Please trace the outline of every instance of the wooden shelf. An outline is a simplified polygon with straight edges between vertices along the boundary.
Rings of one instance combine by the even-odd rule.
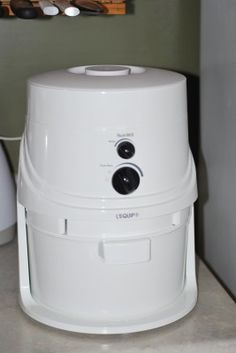
[[[101,4],[105,7],[107,11],[104,15],[125,15],[126,13],[126,1],[124,0],[114,0],[108,1],[110,0],[94,0],[98,3]],[[15,16],[11,10],[9,3],[9,0],[2,0],[1,2],[0,0],[1,7],[3,7],[5,11],[6,15],[3,17],[13,17]],[[37,0],[31,0],[33,6],[40,9]],[[42,12],[41,16],[43,17],[45,16]],[[61,15],[65,15],[62,13],[58,14]],[[83,14],[83,12],[80,13]]]

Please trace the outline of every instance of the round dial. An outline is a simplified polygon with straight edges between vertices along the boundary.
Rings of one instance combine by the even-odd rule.
[[[126,195],[131,193],[137,189],[139,185],[140,181],[140,178],[138,173],[135,169],[128,167],[122,167],[115,172],[112,178],[112,184],[114,189],[119,193],[123,195]]]
[[[133,144],[131,142],[127,141],[120,142],[117,148],[117,151],[120,157],[126,159],[132,158],[135,153],[135,148]]]

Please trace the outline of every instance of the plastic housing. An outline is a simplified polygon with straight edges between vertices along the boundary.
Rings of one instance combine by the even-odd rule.
[[[30,316],[49,325],[72,331],[92,333],[119,333],[140,331],[164,325],[180,318],[192,309],[196,302],[197,292],[195,273],[193,204],[197,197],[196,177],[194,164],[188,141],[186,94],[186,81],[184,76],[164,70],[140,67],[100,65],[79,67],[37,75],[28,81],[28,103],[26,127],[21,145],[18,187],[18,215],[21,306]],[[123,196],[115,190],[112,183],[112,176],[123,167],[134,171],[140,180],[137,189]],[[135,148],[135,154],[127,159],[121,158],[117,151],[117,146],[124,141],[130,142]]]

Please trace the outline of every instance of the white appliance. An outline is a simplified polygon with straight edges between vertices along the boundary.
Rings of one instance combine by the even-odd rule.
[[[16,233],[16,193],[15,186],[6,157],[6,156],[2,145],[0,141],[0,246],[12,240]]]
[[[141,331],[165,325],[182,317],[195,306],[197,294],[195,274],[193,203],[197,196],[195,169],[188,143],[186,93],[186,80],[182,75],[164,70],[140,67],[99,65],[101,66],[83,66],[43,74],[31,78],[28,83],[28,106],[26,126],[21,145],[18,187],[18,222],[21,308],[31,317],[48,325],[67,330],[88,333],[121,333]]]

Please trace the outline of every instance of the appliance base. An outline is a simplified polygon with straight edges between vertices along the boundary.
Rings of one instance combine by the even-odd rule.
[[[179,297],[169,306],[163,310],[152,314],[151,316],[142,318],[138,321],[137,319],[133,321],[116,321],[104,322],[97,320],[96,322],[75,318],[69,317],[51,310],[37,303],[29,293],[23,292],[21,294],[20,304],[23,311],[33,319],[49,326],[68,331],[90,334],[118,334],[131,333],[149,330],[169,324],[180,319],[190,312],[196,304],[197,297],[196,290],[185,287]],[[27,296],[27,301],[25,300]]]
[[[151,316],[142,318],[138,321],[125,321],[97,322],[95,325],[94,319],[91,323],[87,320],[72,318],[53,311],[37,303],[32,297],[27,295],[28,297],[27,305],[22,297],[20,303],[22,310],[33,319],[49,326],[68,331],[93,334],[117,334],[137,332],[149,330],[169,324],[180,319],[191,311],[195,305],[197,298],[195,290],[189,290],[189,288],[185,288],[179,297],[169,306],[160,312],[154,313]]]
[[[37,302],[31,294],[30,286],[28,256],[27,237],[25,223],[25,210],[23,206],[18,203],[18,238],[19,258],[20,292],[20,305],[23,311],[32,318],[44,324],[60,329],[75,332],[94,334],[117,334],[130,333],[148,330],[160,327],[171,323],[181,318],[190,312],[196,304],[197,298],[197,290],[195,270],[194,230],[194,219],[193,206],[188,227],[187,254],[186,261],[185,287],[172,303],[158,311],[144,317],[136,318],[133,320],[109,320],[104,322],[98,318],[96,321],[70,316],[53,310]]]

